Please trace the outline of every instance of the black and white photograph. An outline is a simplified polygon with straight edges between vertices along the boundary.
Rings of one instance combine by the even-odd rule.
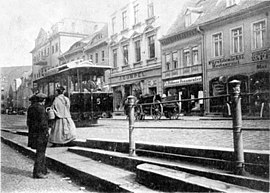
[[[0,5],[1,27],[0,31],[1,113],[1,184],[0,189],[2,193],[114,193],[131,192],[135,193],[168,192],[224,192],[229,193],[270,192],[269,160],[270,156],[270,0],[23,0],[1,0]]]

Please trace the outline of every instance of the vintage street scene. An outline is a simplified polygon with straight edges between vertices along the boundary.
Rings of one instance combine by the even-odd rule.
[[[235,192],[269,192],[270,116],[270,0],[84,0],[47,0],[27,1],[12,0],[0,2],[3,17],[1,33],[3,43],[0,48],[3,54],[0,61],[1,73],[1,192],[5,193],[38,192],[42,193],[67,192]]]

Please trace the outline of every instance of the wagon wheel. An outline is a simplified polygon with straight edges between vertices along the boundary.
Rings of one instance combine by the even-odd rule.
[[[143,118],[143,113],[141,105],[136,105],[134,109],[135,119],[138,120],[142,120]]]
[[[157,120],[161,119],[162,113],[162,104],[161,106],[160,101],[157,100],[156,102],[155,100],[156,104],[151,105],[151,114],[153,119]]]

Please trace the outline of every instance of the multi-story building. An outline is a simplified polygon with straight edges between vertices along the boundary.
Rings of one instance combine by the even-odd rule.
[[[161,39],[163,60],[162,69],[163,70],[162,77],[166,94],[172,95],[173,94],[180,95],[182,99],[189,98],[195,98],[217,96],[229,94],[229,82],[234,79],[241,80],[241,91],[244,93],[253,93],[257,91],[269,92],[269,56],[270,52],[269,47],[270,43],[269,30],[269,10],[270,2],[266,0],[259,1],[245,0],[199,0],[195,2],[189,2],[167,35]],[[204,109],[206,113],[222,113],[229,111],[228,98],[204,100]],[[252,105],[265,103],[265,107],[269,105],[269,94],[259,96],[261,101],[257,104],[254,97],[243,97],[242,101],[243,113],[254,112]],[[191,108],[183,107],[191,111],[195,104]]]
[[[270,61],[270,1],[264,0],[260,1],[244,0],[228,0],[224,1],[216,0],[207,0],[203,6],[211,8],[199,19],[202,24],[201,28],[204,32],[205,62],[206,66],[205,77],[205,82],[206,96],[218,96],[224,94],[228,94],[230,88],[229,81],[236,79],[241,81],[241,93],[254,93],[259,91],[267,93],[256,97],[252,95],[248,97],[242,96],[242,109],[243,113],[257,113],[258,116],[263,102],[265,106],[264,110],[269,107],[269,99],[270,83],[269,79]],[[225,100],[211,100],[207,106],[207,112],[222,112]]]
[[[161,61],[160,44],[158,39],[162,37],[166,32],[174,15],[175,6],[179,5],[179,1],[171,1],[167,4],[165,0],[158,1],[148,0],[136,0],[130,2],[112,14],[108,25],[110,42],[109,47],[109,61],[112,68],[110,79],[110,85],[114,94],[114,111],[123,111],[123,102],[126,97],[130,95],[138,96],[142,94],[162,94],[161,65]],[[166,9],[164,6],[166,3]],[[165,11],[165,9],[170,11]]]
[[[87,60],[91,62],[94,66],[107,66],[109,69],[108,54],[108,25],[104,23],[103,25],[99,25],[98,27],[92,34],[85,38],[81,40],[76,42],[70,47],[68,51],[62,54],[59,58],[61,66],[60,67],[64,65],[65,64],[75,61],[79,62]],[[84,82],[88,80],[94,81],[96,84],[100,89],[108,91],[108,82],[109,72],[111,71],[108,70],[104,77],[103,74],[103,69],[100,69],[100,73],[96,68],[96,74],[91,77],[82,77],[82,81]],[[74,90],[74,88],[70,89]]]
[[[85,20],[69,19],[64,19],[51,27],[51,32],[46,32],[42,27],[35,41],[35,48],[31,51],[32,55],[33,63],[33,80],[35,80],[44,77],[46,72],[51,68],[55,67],[60,65],[58,57],[69,49],[71,45],[80,40],[86,37],[97,29],[100,23]],[[47,93],[48,90],[52,90],[49,88],[44,88],[44,91]]]
[[[166,35],[160,39],[162,46],[162,77],[164,93],[168,96],[171,96],[175,100],[198,98],[203,97],[203,69],[204,65],[203,56],[203,38],[202,33],[195,23],[204,10],[201,6],[202,1],[189,1],[184,5],[178,17]],[[200,111],[202,101],[198,101],[194,102],[182,102],[181,109],[186,115],[194,111]]]

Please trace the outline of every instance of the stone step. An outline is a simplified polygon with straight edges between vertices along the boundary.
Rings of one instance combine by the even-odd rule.
[[[137,166],[137,181],[156,190],[163,191],[165,190],[171,192],[226,192],[230,193],[235,192],[235,193],[246,192],[260,192],[255,190],[231,184],[216,180],[214,180],[184,172],[175,170],[160,166],[151,164],[142,164]]]
[[[262,191],[269,191],[269,180],[256,177],[248,176],[241,176],[233,174],[229,171],[215,169],[208,167],[182,161],[174,161],[155,158],[146,157],[140,156],[129,156],[128,154],[119,152],[109,151],[98,149],[89,148],[81,147],[71,147],[67,150],[74,153],[91,158],[91,159],[103,162],[103,163],[118,167],[124,168],[124,169],[135,172],[137,170],[136,166],[145,163],[157,165],[196,175],[233,184],[245,187]]]
[[[137,182],[136,181],[136,173],[120,168],[111,166],[95,160],[70,152],[67,147],[57,147],[55,148],[47,148],[46,154],[46,158],[47,166],[52,170],[61,172],[70,177],[82,183],[87,186],[91,187],[101,192],[154,192],[160,192],[151,189]],[[33,158],[35,157],[35,150],[32,149],[26,146],[27,144],[27,137],[23,136],[19,136],[13,133],[2,133],[1,138],[1,142],[5,143],[13,148],[26,155]]]

